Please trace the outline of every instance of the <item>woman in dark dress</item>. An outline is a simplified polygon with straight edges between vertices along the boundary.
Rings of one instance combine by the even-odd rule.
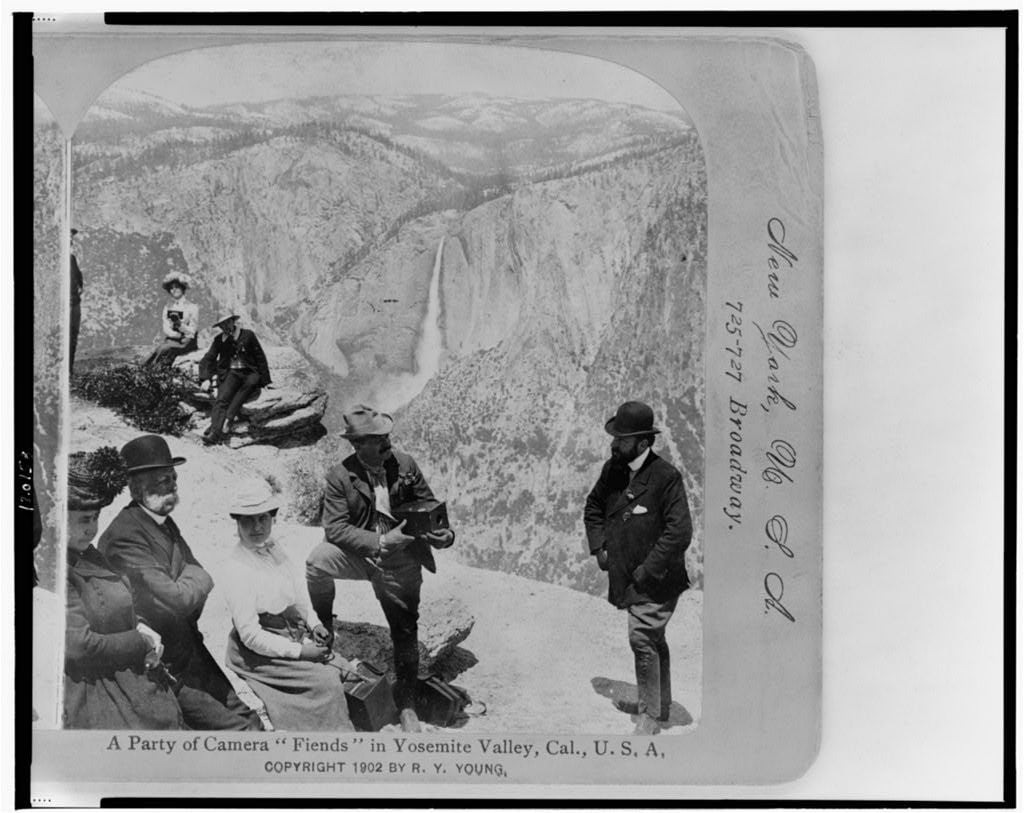
[[[111,570],[104,556],[91,543],[96,535],[100,509],[110,504],[128,480],[120,454],[110,446],[93,452],[71,454],[68,463],[68,554],[64,705],[64,727],[94,729],[178,729],[183,727],[180,707],[169,685],[169,677],[159,660],[163,649],[158,634],[136,618],[128,582]]]

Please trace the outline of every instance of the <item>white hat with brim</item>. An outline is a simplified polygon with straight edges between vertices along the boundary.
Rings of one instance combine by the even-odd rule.
[[[236,494],[229,509],[229,514],[233,516],[253,516],[280,509],[280,501],[265,481],[257,481],[243,486]]]
[[[239,318],[238,315],[232,312],[228,312],[221,316],[217,321],[213,323],[213,327],[220,327],[224,323],[230,320]]]
[[[389,435],[394,425],[394,419],[388,414],[379,412],[371,407],[364,405],[359,405],[343,415],[345,427],[340,436],[349,439],[370,436]]]

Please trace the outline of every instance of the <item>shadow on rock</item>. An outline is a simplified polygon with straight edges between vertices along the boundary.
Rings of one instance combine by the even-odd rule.
[[[620,703],[636,706],[637,700],[637,685],[626,682],[605,677],[595,677],[590,680],[596,693],[611,700],[613,704]],[[668,720],[662,722],[662,728],[691,725],[694,721],[691,714],[680,703],[673,701],[670,707]]]
[[[388,679],[393,682],[395,678],[393,658],[393,644],[387,627],[364,622],[335,621],[334,651],[349,661],[356,660],[365,661],[384,671]],[[421,641],[419,647],[421,676],[435,674],[449,682],[478,663],[477,657],[470,651],[459,646],[453,646],[430,649]]]
[[[431,671],[443,680],[450,682],[477,664],[478,660],[474,653],[464,648],[457,646],[438,659],[434,661]]]

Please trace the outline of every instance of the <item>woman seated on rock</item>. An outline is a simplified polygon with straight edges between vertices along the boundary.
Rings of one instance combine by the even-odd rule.
[[[275,729],[297,731],[352,731],[339,668],[326,664],[332,654],[326,643],[330,636],[310,608],[304,576],[274,540],[272,531],[279,504],[263,480],[242,487],[229,510],[236,522],[239,541],[228,559],[229,574],[225,578],[226,596],[234,627],[228,638],[226,660],[229,667],[243,678],[264,703],[266,711]]]
[[[144,361],[144,365],[170,366],[176,357],[195,351],[198,347],[197,343],[198,321],[198,306],[188,301],[186,295],[191,279],[186,273],[172,271],[165,276],[162,285],[170,297],[163,309],[162,318],[163,340]]]
[[[110,504],[128,481],[121,455],[111,446],[93,452],[72,454],[68,461],[68,555],[64,702],[64,728],[95,729],[183,729],[182,713],[170,685],[171,679],[160,661],[162,646],[160,636],[137,618],[128,582],[112,570],[102,553],[91,543],[96,534],[100,509]]]

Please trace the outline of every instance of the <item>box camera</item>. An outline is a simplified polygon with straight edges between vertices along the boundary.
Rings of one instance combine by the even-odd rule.
[[[419,538],[425,537],[429,533],[449,528],[446,504],[435,500],[421,500],[403,504],[392,511],[393,515],[399,522],[405,520],[406,524],[403,530],[407,535]]]

